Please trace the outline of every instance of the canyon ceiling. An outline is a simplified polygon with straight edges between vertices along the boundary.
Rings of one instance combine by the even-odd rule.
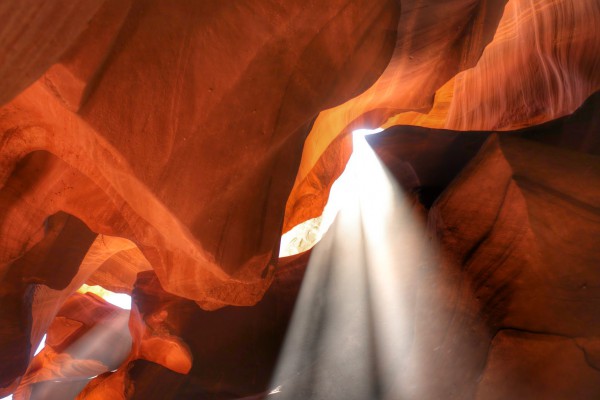
[[[404,367],[396,371],[398,382],[409,382],[402,399],[600,399],[600,93],[600,0],[51,0],[4,0],[0,5],[0,395],[17,399],[180,399],[343,398],[330,394],[273,392],[273,374],[311,254],[317,247],[289,257],[279,257],[281,235],[323,213],[333,184],[346,166],[352,152],[352,131],[380,127],[385,131],[366,139],[404,192],[423,231],[417,233],[440,249],[417,274],[409,274],[402,290],[412,299],[409,325],[415,337],[402,355]],[[77,290],[85,283],[132,296],[131,313],[106,302],[99,296]],[[46,347],[34,358],[34,352],[46,333]]]

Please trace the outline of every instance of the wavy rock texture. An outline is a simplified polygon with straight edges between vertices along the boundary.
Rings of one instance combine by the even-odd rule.
[[[580,110],[588,115],[587,126],[579,115],[521,132],[492,136],[479,154],[447,188],[430,211],[430,231],[439,237],[444,253],[443,280],[439,280],[440,268],[427,269],[414,284],[421,299],[416,307],[415,344],[405,363],[412,366],[402,378],[412,383],[409,398],[479,398],[484,399],[528,397],[540,394],[547,398],[593,398],[598,394],[596,365],[598,354],[596,267],[600,257],[597,249],[599,194],[586,188],[600,180],[600,148],[584,138],[597,122],[597,96]],[[90,383],[80,398],[148,398],[160,393],[161,398],[194,397],[233,398],[265,389],[256,385],[256,377],[246,377],[240,371],[263,374],[263,383],[270,377],[268,363],[257,369],[239,367],[240,362],[253,364],[279,347],[272,341],[275,336],[283,337],[295,293],[309,254],[304,254],[288,263],[284,260],[268,293],[256,307],[205,312],[193,302],[165,293],[153,273],[141,274],[134,295],[143,311],[143,322],[153,333],[145,339],[148,351],[140,351],[116,373],[104,375]],[[398,177],[408,159],[421,183],[444,178],[429,171],[421,161],[435,155],[439,162],[456,170],[481,142],[479,137],[467,138],[461,133],[442,132],[440,142],[431,143],[431,130],[393,130],[371,140],[381,146],[379,152]],[[151,336],[179,338],[197,359],[209,364],[194,363],[188,376],[173,362],[177,352],[156,345]],[[421,156],[407,149],[421,147]],[[421,379],[433,372],[437,380]],[[445,163],[439,154],[453,155]],[[448,143],[454,143],[454,151],[448,151]],[[459,156],[461,147],[467,155]],[[580,129],[569,129],[576,123]],[[227,360],[227,353],[236,361]]]
[[[307,252],[297,256],[282,259],[272,284],[259,303],[251,307],[226,307],[216,311],[205,311],[189,300],[167,293],[160,285],[155,273],[151,271],[139,273],[132,296],[135,306],[132,312],[130,323],[134,344],[128,359],[116,372],[102,376],[92,381],[82,393],[81,398],[107,398],[108,393],[113,393],[111,398],[130,398],[134,399],[155,398],[167,399],[188,398],[241,398],[250,395],[264,393],[267,389],[288,324],[310,254]]]
[[[25,371],[34,351],[63,302],[83,283],[90,273],[87,269],[80,267],[86,252],[96,236],[80,221],[63,213],[59,213],[47,219],[45,229],[47,234],[26,255],[7,265],[3,270],[0,303],[0,311],[3,323],[0,337],[2,348],[1,386],[10,391],[15,388],[19,378]]]
[[[3,49],[2,77],[4,106],[0,110],[0,205],[0,259],[2,278],[2,369],[0,384],[4,393],[12,392],[28,365],[31,354],[65,299],[83,283],[100,283],[120,291],[130,290],[137,272],[152,267],[167,290],[198,302],[209,310],[229,304],[253,304],[259,301],[273,278],[285,201],[291,186],[308,126],[320,110],[340,103],[368,87],[384,69],[394,45],[399,8],[394,1],[357,1],[307,5],[303,2],[267,3],[257,8],[240,1],[234,6],[185,2],[85,2],[79,5],[8,2],[0,14],[7,23],[0,36]],[[82,225],[73,232],[54,235],[52,215],[65,212]],[[127,238],[132,242],[92,244],[96,233]],[[27,35],[14,36],[27,28]]]
[[[402,15],[399,39],[390,64],[377,82],[363,94],[340,106],[320,114],[307,140],[301,164],[288,205],[285,227],[290,229],[304,217],[293,215],[294,210],[302,208],[303,197],[311,194],[311,183],[319,172],[318,161],[330,144],[336,146],[342,144],[334,138],[358,128],[400,125],[410,125],[457,130],[511,130],[544,122],[572,113],[588,97],[600,88],[600,26],[597,22],[600,6],[596,0],[551,0],[547,1],[509,0],[503,10],[503,2],[483,1],[479,2],[457,1],[430,2],[424,1],[407,2]],[[444,25],[438,22],[438,15],[443,15]],[[335,150],[342,155],[348,150]],[[339,176],[332,171],[333,180]]]
[[[6,181],[21,158],[39,148],[50,153],[53,173],[44,184],[31,184],[38,197],[13,208],[1,226],[11,231],[2,235],[2,260],[12,260],[37,241],[45,219],[59,209],[81,218],[94,232],[125,237],[135,242],[158,275],[166,289],[199,302],[208,309],[230,304],[256,304],[273,277],[285,199],[292,183],[306,129],[319,110],[339,103],[367,87],[385,67],[394,43],[399,8],[392,0],[374,2],[358,1],[306,6],[303,2],[269,3],[257,8],[239,1],[234,7],[182,2],[135,2],[125,18],[126,6],[109,1],[61,64],[66,73],[59,74],[56,67],[2,109],[2,177]]]
[[[94,295],[76,293],[67,300],[48,329],[45,348],[33,359],[14,396],[15,399],[75,397],[91,378],[119,366],[131,349],[131,340],[128,326],[129,312],[107,303]]]
[[[310,254],[277,260],[281,231],[321,214],[333,181],[340,175],[351,153],[351,131],[356,128],[393,127],[369,141],[403,187],[422,203],[414,210],[429,221],[429,234],[440,241],[443,256],[412,283],[422,301],[415,306],[415,342],[405,361],[411,367],[399,372],[410,398],[597,398],[600,360],[598,301],[600,149],[598,94],[568,118],[600,85],[600,2],[593,0],[402,0],[376,0],[203,2],[155,0],[9,1],[0,4],[0,322],[0,397],[16,390],[23,399],[56,390],[64,398],[263,398]],[[84,332],[95,330],[106,306],[74,293],[85,282],[135,296],[129,323],[133,346],[125,361],[109,360],[116,352],[77,358],[68,348]],[[49,347],[32,362],[33,352],[45,332],[49,332]],[[104,372],[81,389],[82,378],[119,366],[116,372]],[[75,373],[79,382],[47,383]]]
[[[453,319],[453,324],[461,326],[458,331],[483,322],[487,333],[482,335],[491,345],[480,350],[469,367],[474,375],[483,377],[478,387],[473,379],[470,396],[483,399],[543,397],[548,398],[593,398],[598,396],[597,371],[586,360],[594,354],[594,345],[589,346],[589,355],[584,346],[576,346],[580,338],[595,344],[600,321],[596,312],[598,305],[599,275],[596,266],[600,258],[597,242],[600,232],[598,215],[600,194],[589,182],[600,182],[600,159],[596,156],[545,145],[508,136],[492,137],[478,156],[436,202],[430,213],[430,226],[438,235],[446,259],[455,265],[454,269],[462,281],[462,294],[458,297],[457,310],[466,307],[468,311]],[[566,367],[575,369],[559,383],[553,384],[553,377]],[[507,358],[519,353],[526,347],[526,353],[507,362]],[[499,391],[498,381],[506,382]]]
[[[459,132],[441,129],[425,129],[407,125],[392,127],[377,135],[368,136],[367,140],[377,154],[393,173],[397,174],[396,178],[407,192],[418,192],[423,204],[428,207],[456,175],[491,132],[481,131]],[[340,176],[351,153],[352,139],[351,135],[341,135],[327,148],[303,182],[302,187],[303,195],[294,201],[293,193],[286,206],[286,216],[283,230],[286,231],[303,222],[320,214],[328,200],[330,190],[336,178]],[[600,119],[597,115],[597,111],[600,106],[600,95],[595,92],[576,112],[571,115],[520,131],[519,135],[535,140],[578,151],[596,153],[600,147],[600,136],[596,134],[600,126]],[[398,175],[400,171],[398,164],[407,162],[413,171],[405,171],[404,178]],[[408,173],[410,175],[414,172],[416,180],[403,181]]]
[[[421,202],[428,207],[428,233],[439,244],[440,256],[430,265],[424,262],[420,272],[408,285],[416,291],[418,300],[413,310],[414,321],[404,321],[415,334],[409,352],[400,356],[405,366],[396,379],[404,384],[406,398],[491,399],[527,398],[572,399],[598,397],[598,333],[598,273],[600,228],[598,211],[600,207],[600,143],[598,135],[600,95],[595,94],[573,115],[535,127],[507,133],[439,131],[415,127],[395,127],[367,140],[406,191],[417,193]],[[329,371],[330,378],[335,381],[335,371]]]
[[[406,192],[419,194],[424,205],[430,206],[432,201],[452,180],[478,150],[488,136],[490,132],[459,132],[407,126],[399,126],[390,128],[376,135],[368,136],[366,140]],[[336,178],[343,172],[352,149],[352,135],[342,135],[328,147],[303,183],[303,196],[292,204],[288,201],[284,231],[290,229],[294,226],[321,213],[328,200],[330,190]]]
[[[597,72],[600,60],[597,55],[600,47],[596,17],[600,11],[600,5],[594,1],[562,1],[546,2],[514,1],[508,2],[494,39],[486,49],[475,67],[458,74],[438,91],[431,112],[425,115],[413,113],[400,114],[390,119],[386,124],[402,123],[462,130],[485,129],[508,130],[540,123],[573,112],[587,96],[599,89],[600,79]]]
[[[91,286],[97,285],[113,292],[131,294],[138,273],[152,269],[152,267],[135,244],[125,239],[101,235],[93,244],[88,253],[87,262],[95,263],[96,267],[95,272],[87,279],[86,283]]]

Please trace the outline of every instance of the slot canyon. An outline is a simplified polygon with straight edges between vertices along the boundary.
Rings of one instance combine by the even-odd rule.
[[[112,399],[305,400],[600,400],[600,0],[4,0],[0,2],[0,399],[29,400]]]

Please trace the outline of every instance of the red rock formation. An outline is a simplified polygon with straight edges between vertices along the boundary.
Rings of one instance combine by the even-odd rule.
[[[394,175],[403,177],[408,164],[418,179],[404,181],[405,189],[411,189],[410,183],[438,187],[429,216],[429,235],[438,238],[442,255],[429,266],[425,261],[418,276],[410,284],[419,299],[411,313],[415,321],[405,321],[415,333],[410,350],[399,356],[406,367],[398,372],[397,380],[404,383],[407,398],[489,399],[542,397],[547,398],[597,398],[598,321],[597,314],[597,265],[600,260],[598,213],[600,196],[597,190],[600,174],[598,136],[594,133],[598,123],[598,95],[594,95],[575,115],[526,130],[492,135],[476,157],[463,167],[489,132],[463,133],[400,126],[368,139]],[[572,370],[556,383],[550,382],[568,370]],[[330,379],[335,379],[335,371],[330,371]]]
[[[3,388],[23,374],[31,354],[29,340],[34,348],[65,298],[106,262],[124,262],[134,272],[148,268],[148,260],[167,289],[195,300],[207,308],[258,302],[272,279],[285,200],[292,182],[306,128],[319,110],[338,104],[367,87],[385,67],[395,40],[398,6],[392,0],[375,2],[332,2],[325,7],[297,2],[266,5],[256,10],[240,2],[234,7],[182,2],[90,2],[80,5],[5,4],[0,13],[6,23],[1,43],[8,50],[2,64],[3,104],[11,100],[0,111],[1,150],[0,169],[2,216],[0,223],[0,261],[2,265],[6,327],[3,360],[8,372],[1,375]],[[87,259],[81,261],[94,235],[85,229],[81,239],[88,244],[70,243],[79,261],[71,263],[44,244],[53,240],[43,228],[59,210],[78,217],[94,232],[131,238],[139,248],[123,253],[118,249],[94,246]],[[132,274],[123,278],[112,272],[102,276],[101,271],[92,279],[126,291],[132,282]],[[59,277],[73,280],[56,290],[22,285],[17,280],[51,285]],[[48,256],[63,264],[58,276],[45,269]],[[19,265],[36,257],[33,278]],[[29,34],[12,37],[27,26]],[[46,70],[45,75],[18,95]],[[33,327],[20,322],[32,318]]]
[[[14,396],[15,399],[43,398],[67,397],[70,390],[73,397],[95,376],[119,366],[131,349],[131,340],[128,327],[129,312],[107,303],[93,294],[82,294],[76,293],[67,300],[48,329],[45,347],[32,361]]]
[[[93,264],[95,271],[86,281],[89,286],[97,285],[113,292],[127,293],[130,294],[138,273],[152,268],[137,246],[132,242],[122,238],[100,235],[92,245],[84,261]]]
[[[133,293],[133,307],[130,322],[134,345],[128,360],[113,374],[103,376],[91,382],[82,394],[81,398],[107,398],[107,393],[128,398],[140,399],[152,397],[164,399],[175,398],[236,398],[263,392],[267,389],[287,327],[310,253],[306,252],[297,256],[282,259],[272,284],[261,301],[253,307],[226,307],[216,311],[205,311],[192,301],[165,292],[153,271],[139,273]],[[164,380],[173,383],[165,386]]]
[[[116,373],[106,372],[88,384],[79,398],[228,397],[264,395],[307,260],[307,253],[292,260],[277,260],[280,232],[321,214],[332,184],[343,169],[351,153],[350,133],[354,128],[399,126],[370,141],[398,180],[428,208],[430,235],[440,239],[444,255],[412,285],[426,302],[415,307],[417,340],[405,361],[413,398],[598,397],[597,273],[599,148],[597,95],[588,104],[584,123],[580,112],[555,122],[550,120],[571,113],[600,86],[600,6],[597,0],[402,0],[402,14],[397,0],[267,1],[206,2],[153,0],[7,1],[0,7],[0,319],[0,397],[21,386],[20,396],[40,396],[53,385],[46,380],[65,375],[76,359],[64,347],[83,330],[96,324],[99,317],[77,308],[78,322],[60,312],[83,300],[73,292],[85,282],[121,292],[134,292],[136,304],[130,322],[134,348]],[[77,361],[81,377],[102,371],[110,362],[97,355]],[[51,345],[31,363],[33,350],[49,328]],[[59,390],[62,397],[74,397],[80,388],[63,381]],[[545,385],[568,368],[578,372],[559,384]],[[498,135],[491,133],[549,122],[538,128]],[[468,167],[462,168],[489,134],[491,138]],[[506,379],[512,383],[500,392],[495,389]],[[440,377],[433,382],[419,379],[429,374]],[[540,363],[530,380],[522,377]]]
[[[377,82],[363,94],[339,106],[321,113],[309,135],[294,188],[288,202],[285,229],[290,229],[307,217],[314,218],[320,214],[322,200],[316,201],[314,211],[295,216],[313,190],[312,185],[316,177],[322,175],[318,161],[326,151],[349,155],[348,150],[326,150],[330,145],[337,146],[345,144],[334,138],[358,128],[400,125],[415,125],[456,130],[511,130],[544,122],[572,113],[588,97],[600,88],[600,49],[598,15],[600,11],[597,1],[553,0],[534,2],[526,0],[508,0],[504,9],[499,1],[459,1],[431,2],[423,1],[408,2],[401,20],[401,29],[395,52],[388,67]],[[330,172],[331,182],[342,172],[339,168]],[[444,15],[444,24],[438,24],[438,15]]]
[[[152,265],[167,290],[195,300],[208,309],[230,304],[251,304],[258,301],[272,279],[284,202],[292,182],[306,129],[319,110],[334,105],[366,88],[384,68],[394,43],[398,9],[394,1],[330,3],[325,7],[307,7],[302,1],[266,6],[250,13],[243,4],[230,8],[188,3],[142,2],[134,4],[115,39],[106,30],[119,28],[123,11],[105,10],[98,15],[111,21],[105,26],[95,21],[63,62],[71,75],[48,75],[3,108],[2,129],[5,133],[3,174],[9,174],[16,162],[33,149],[44,148],[62,161],[70,179],[59,181],[68,190],[61,191],[52,205],[79,217],[96,232],[127,237],[135,242]],[[48,203],[37,204],[40,212],[21,229],[23,239],[12,237],[14,258],[47,216]],[[85,88],[77,91],[85,98],[77,100],[69,88],[80,85],[67,80],[90,78]],[[84,61],[76,61],[90,51],[107,52],[111,53]],[[64,103],[71,109],[79,109],[78,116],[63,107]],[[103,41],[96,42],[97,31],[102,31]],[[87,65],[95,60],[102,65],[93,68]]]
[[[80,266],[88,247],[96,236],[91,232],[78,220],[60,212],[47,220],[44,238],[30,249],[29,253],[3,268],[3,273],[0,300],[1,304],[0,311],[3,323],[0,338],[2,347],[1,380],[0,387],[15,388],[19,377],[24,373],[34,351],[62,303],[90,274]]]
[[[454,373],[443,372],[444,367],[455,363],[456,345],[444,344],[441,353],[450,355],[431,358],[431,365],[439,366],[441,378],[431,392],[440,394],[460,382],[461,392],[453,391],[455,398],[475,397],[484,399],[507,398],[526,398],[533,395],[548,398],[577,398],[584,392],[583,398],[598,397],[598,371],[584,360],[594,357],[594,347],[574,346],[581,339],[595,343],[599,321],[597,315],[597,265],[600,255],[596,245],[600,232],[597,222],[598,192],[588,184],[600,180],[600,160],[595,156],[572,152],[508,136],[491,137],[483,150],[439,199],[430,212],[430,225],[438,235],[445,257],[451,264],[451,276],[457,276],[462,282],[454,297],[455,315],[445,333],[455,338],[453,343],[470,342],[490,343],[464,352],[471,355],[470,365],[463,362],[470,357],[459,357],[463,363]],[[551,377],[561,372],[560,363],[567,363],[574,374],[561,377],[563,381],[552,389]],[[511,354],[519,354],[525,347],[527,352],[509,362],[502,361]],[[473,339],[468,340],[466,331],[479,332]],[[477,385],[477,376],[482,376],[481,384]],[[545,352],[557,350],[552,357]],[[505,382],[499,391],[498,381]],[[577,388],[570,392],[566,387]]]

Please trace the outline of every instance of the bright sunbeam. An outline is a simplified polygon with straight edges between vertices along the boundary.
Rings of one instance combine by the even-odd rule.
[[[131,348],[131,338],[128,327],[129,312],[121,311],[106,315],[101,321],[75,340],[62,353],[56,354],[53,349],[45,357],[43,361],[46,370],[41,379],[35,374],[23,378],[22,384],[16,392],[18,398],[30,398],[35,399],[58,398],[67,385],[75,392],[79,392],[89,381],[99,374],[116,369],[127,356]]]
[[[15,398],[30,398],[34,399],[61,398],[64,390],[78,392],[92,379],[102,373],[116,369],[130,353],[132,341],[129,329],[129,311],[131,307],[131,297],[125,294],[115,293],[98,286],[83,285],[76,291],[82,294],[91,293],[120,308],[122,310],[108,308],[99,311],[100,319],[82,334],[67,331],[68,334],[77,334],[76,339],[65,349],[58,353],[50,346],[44,353],[39,354],[45,348],[46,335],[44,335],[34,355],[40,358],[37,363],[33,362],[34,369],[25,374],[15,394]],[[63,335],[62,330],[58,328],[53,334]],[[11,395],[5,399],[12,399]]]
[[[350,159],[346,168],[338,178],[332,185],[327,203],[321,216],[304,222],[296,226],[281,236],[280,252],[279,257],[285,257],[301,253],[310,249],[319,241],[328,230],[337,214],[347,200],[347,195],[355,183],[355,178],[352,174],[352,168],[347,167],[356,163],[351,160],[357,156],[351,155]],[[382,132],[382,128],[375,129],[360,129],[353,131],[353,138],[366,136]]]
[[[404,388],[415,382],[403,382],[400,373],[406,367],[405,359],[410,349],[414,329],[415,276],[424,260],[428,248],[423,230],[414,219],[411,204],[405,197],[365,140],[364,136],[381,130],[359,130],[354,133],[354,151],[345,170],[346,187],[339,200],[339,209],[329,230],[313,250],[311,257],[273,380],[271,396],[283,399],[395,399],[403,397]],[[327,223],[324,213],[322,224]]]

